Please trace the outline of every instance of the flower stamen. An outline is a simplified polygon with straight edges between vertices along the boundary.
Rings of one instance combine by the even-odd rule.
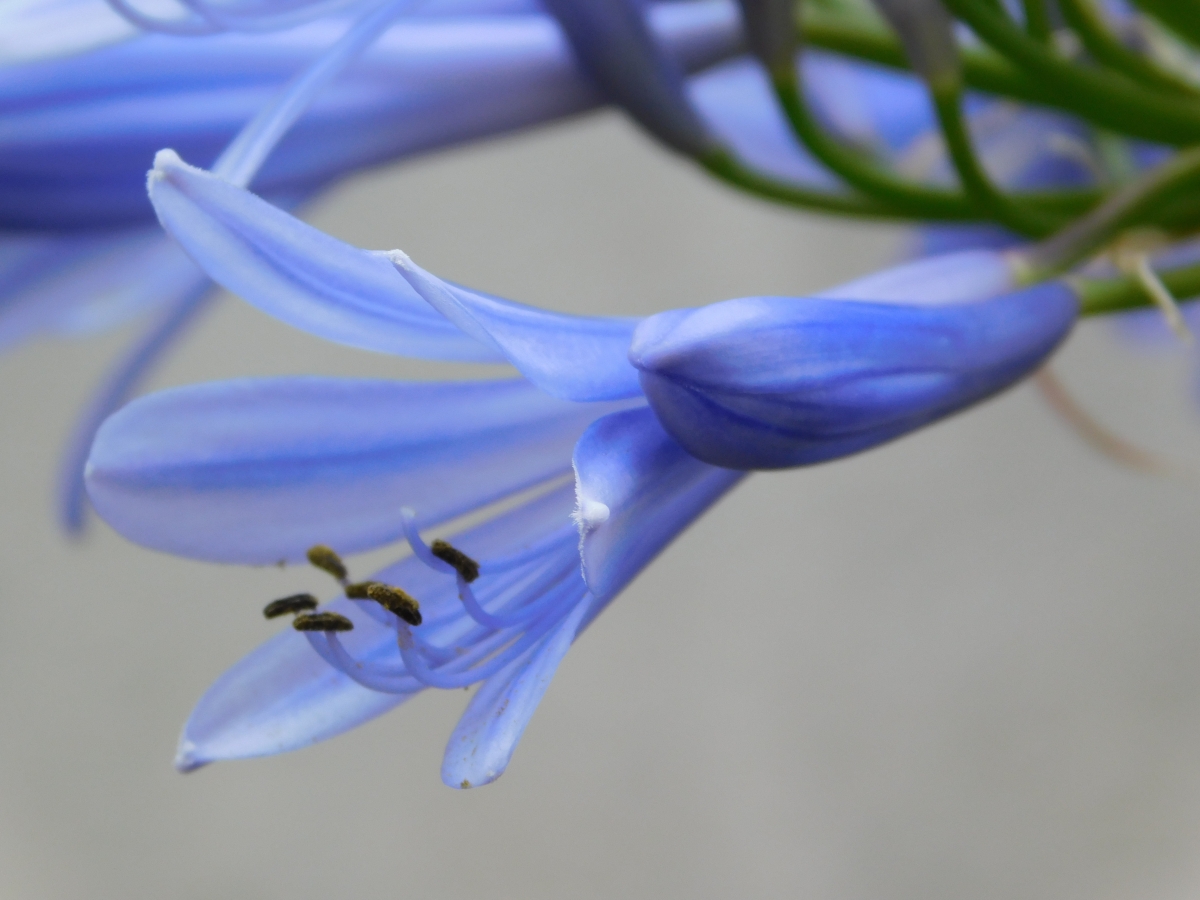
[[[302,613],[316,609],[319,604],[318,600],[311,594],[301,593],[278,599],[267,604],[263,611],[264,618],[271,619],[289,614]]]
[[[331,612],[313,612],[297,615],[293,622],[293,626],[297,631],[308,632],[339,632],[353,630],[354,626],[350,619],[337,613]]]
[[[315,567],[324,571],[332,576],[341,584],[345,585],[348,578],[348,571],[340,556],[330,547],[318,544],[310,548],[307,552],[307,559]]]
[[[395,615],[404,622],[413,626],[420,626],[422,619],[418,601],[406,592],[399,588],[376,582],[368,582],[366,588],[366,596]]]
[[[429,547],[432,555],[451,566],[462,580],[468,583],[475,581],[480,575],[480,564],[473,559],[447,542],[441,539],[435,539]]]

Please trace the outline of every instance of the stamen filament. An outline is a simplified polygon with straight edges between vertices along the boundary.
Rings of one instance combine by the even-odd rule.
[[[556,604],[573,587],[568,579],[571,572],[563,572],[550,586],[535,591],[518,593],[530,597],[530,601],[510,611],[504,603],[495,613],[485,610],[475,596],[471,586],[459,577],[458,582],[459,596],[468,614],[480,624],[498,629],[513,627],[534,618],[548,607]]]
[[[401,517],[405,538],[416,557],[422,561],[426,566],[440,573],[447,574],[452,574],[456,571],[450,564],[436,557],[421,536],[416,526],[416,512],[409,507],[401,508]]]
[[[1133,261],[1133,271],[1146,293],[1162,313],[1168,325],[1180,341],[1186,346],[1191,347],[1195,342],[1194,337],[1174,297],[1151,267],[1146,253],[1138,253]]]
[[[450,666],[434,669],[428,666],[417,650],[408,626],[402,624],[398,631],[398,648],[407,669],[415,678],[430,687],[453,689],[466,687],[499,671],[528,650],[538,641],[561,619],[557,616],[548,615],[534,623],[534,627],[515,637],[513,641],[485,662],[458,674],[445,672]]]

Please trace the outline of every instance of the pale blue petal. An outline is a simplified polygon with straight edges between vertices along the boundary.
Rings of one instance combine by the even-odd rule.
[[[303,635],[288,628],[256,649],[226,672],[202,697],[182,731],[177,766],[186,771],[212,761],[268,755],[296,749],[347,731],[396,706],[409,696],[374,692],[357,684],[319,658]],[[573,500],[569,484],[453,538],[455,545],[478,558],[503,556],[533,544],[568,520]],[[457,599],[455,582],[411,556],[370,576],[375,579],[402,586],[420,600],[426,621],[422,628],[423,636],[441,645],[449,644],[472,626]],[[390,660],[396,656],[396,632],[380,625],[356,602],[339,598],[326,607],[353,618],[356,628],[344,636],[344,642],[355,657],[368,662]],[[258,604],[270,598],[247,598],[248,604]]]
[[[517,745],[565,654],[571,646],[589,602],[589,598],[580,601],[558,626],[529,653],[480,685],[448,741],[441,772],[443,783],[454,788],[473,788],[491,783],[503,774]]]
[[[554,313],[466,289],[445,281],[422,269],[399,250],[388,254],[398,271],[424,301],[481,344],[495,349],[532,382],[554,397],[576,401],[612,400],[640,396],[637,372],[627,360],[627,348],[640,319],[628,317],[588,317]]]
[[[1001,251],[975,249],[929,257],[889,268],[815,294],[815,298],[926,306],[935,306],[973,302],[1013,291],[1017,286],[1017,275],[1009,257]]]
[[[588,587],[602,602],[610,599],[699,515],[743,477],[744,473],[708,465],[691,456],[665,432],[652,411],[643,408],[611,414],[595,422],[581,437],[573,454],[577,494],[577,520],[581,529],[583,568]]]
[[[299,377],[232,381],[176,388],[136,400],[108,420],[99,432],[88,464],[87,485],[95,510],[124,536],[153,548],[193,558],[255,564],[302,559],[308,546],[324,542],[343,552],[360,551],[396,540],[404,533],[399,509],[413,507],[423,528],[569,471],[571,446],[591,419],[613,407],[573,404],[549,398],[523,380],[429,383]]]
[[[646,396],[665,428],[693,455],[710,463],[743,469],[778,468],[815,463],[854,453],[899,436],[988,397],[1034,371],[1068,333],[1078,312],[1078,301],[1065,283],[1053,282],[974,303],[927,306],[851,302],[813,298],[761,297],[728,301],[698,310],[678,311],[650,319],[636,335],[629,356],[641,370]]]
[[[291,325],[335,342],[367,349],[423,358],[474,361],[503,361],[503,357],[463,333],[416,294],[384,256],[355,248],[322,233],[252,194],[181,161],[172,151],[160,151],[149,179],[150,196],[163,225],[210,277],[257,307]]]

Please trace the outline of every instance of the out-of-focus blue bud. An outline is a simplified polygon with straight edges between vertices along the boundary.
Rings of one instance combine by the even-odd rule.
[[[655,137],[685,155],[700,158],[717,147],[699,114],[691,105],[684,88],[683,73],[678,63],[656,39],[647,24],[641,4],[634,0],[543,0],[544,6],[558,21],[570,43],[580,66],[609,100],[621,106]]]
[[[648,400],[667,431],[694,456],[713,465],[739,469],[774,469],[815,463],[861,451],[935,421],[1002,390],[1036,369],[1069,331],[1079,309],[1076,297],[1064,283],[1050,283],[978,302],[933,307],[813,298],[755,297],[732,300],[700,309],[671,311],[650,317],[636,330],[630,353]]]

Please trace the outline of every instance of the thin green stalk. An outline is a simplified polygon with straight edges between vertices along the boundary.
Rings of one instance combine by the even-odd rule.
[[[1052,35],[1051,23],[1043,0],[1022,0],[1026,23],[1026,30],[1030,37],[1039,42],[1045,44],[1050,42]]]
[[[1149,91],[1107,70],[1073,65],[1056,56],[987,4],[986,0],[944,0],[947,6],[983,40],[1035,78],[1044,79],[1058,92],[1073,95],[1073,102],[1086,118],[1100,124],[1115,125],[1115,130],[1173,144],[1184,144],[1200,141],[1200,101],[1169,93]]]
[[[797,23],[798,31],[809,45],[837,52],[899,70],[909,70],[907,58],[896,36],[879,21],[831,12],[813,4],[806,4],[802,18]],[[962,56],[965,81],[971,86],[986,92],[1044,105],[1056,105],[1057,96],[1042,83],[1028,77],[1007,60],[990,50],[964,49]]]
[[[874,198],[850,193],[838,194],[804,188],[770,178],[749,168],[727,151],[718,149],[697,160],[701,166],[714,176],[737,188],[765,199],[791,206],[832,213],[882,219],[909,219],[909,214]]]
[[[1200,146],[1180,152],[1161,165],[1120,189],[1094,210],[1051,238],[1023,254],[1022,262],[1030,281],[1038,281],[1068,269],[1093,255],[1131,227],[1151,221],[1154,213],[1178,203],[1200,184]]]
[[[1171,74],[1162,70],[1151,61],[1129,49],[1112,34],[1091,0],[1057,0],[1066,22],[1079,37],[1084,46],[1095,60],[1152,90],[1164,90],[1186,95],[1194,99],[1198,96],[1195,88]]]
[[[1200,47],[1200,0],[1133,0],[1134,5],[1153,16],[1183,39]]]
[[[1032,209],[1015,201],[996,187],[983,168],[976,154],[962,112],[962,90],[956,82],[940,85],[936,84],[929,86],[947,147],[962,185],[978,209],[1012,230],[1031,236],[1045,236],[1053,231],[1062,221],[1047,215],[1044,211]]]
[[[905,210],[915,218],[949,220],[978,220],[981,216],[975,205],[960,192],[922,185],[901,179],[883,169],[856,150],[846,147],[826,134],[804,102],[801,87],[793,72],[775,74],[772,79],[777,97],[795,134],[816,158],[850,185],[885,202]]]
[[[1071,285],[1080,300],[1080,316],[1092,316],[1115,313],[1154,305],[1154,301],[1149,297],[1136,274],[1109,279],[1071,279]],[[1164,286],[1177,298],[1183,300],[1195,298],[1200,294],[1200,264],[1157,273]]]
[[[1084,102],[1072,91],[1050,81],[1032,77],[995,52],[986,48],[963,48],[962,55],[964,81],[970,87],[987,93],[1058,109],[1078,115],[1106,129],[1129,136],[1168,143],[1187,143],[1164,137],[1161,123],[1157,120],[1143,122],[1123,109],[1111,109]],[[907,60],[899,43],[891,33],[879,23],[817,8],[808,8],[798,25],[811,45],[899,70],[908,71]]]

